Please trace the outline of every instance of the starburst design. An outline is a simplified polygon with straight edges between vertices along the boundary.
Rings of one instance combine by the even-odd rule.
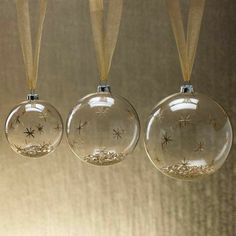
[[[188,166],[189,164],[189,163],[186,159],[185,157],[181,162],[182,166]]]
[[[133,120],[134,119],[134,115],[133,112],[127,109],[128,117],[129,120]]]
[[[47,113],[51,113],[51,111],[48,107],[46,110]]]
[[[17,152],[20,153],[21,153],[22,149],[22,147],[18,145],[14,145],[16,149]]]
[[[9,129],[15,129],[15,127],[12,121],[9,125]]]
[[[87,121],[83,122],[79,121],[79,125],[77,129],[79,133],[80,136],[82,129],[89,123]]]
[[[180,127],[185,127],[189,124],[191,124],[191,118],[190,114],[186,115],[185,116],[183,115],[181,116],[178,122],[179,122],[179,127],[182,128]]]
[[[36,126],[37,130],[40,134],[44,132],[44,126],[40,124],[39,124]]]
[[[107,113],[109,109],[108,107],[98,107],[96,110],[96,114],[100,116],[102,116],[106,114],[107,114]]]
[[[54,129],[56,130],[60,130],[62,128],[60,124],[58,122],[57,125]]]
[[[203,142],[199,142],[194,150],[196,152],[200,152],[204,151],[205,147],[204,143]]]
[[[122,136],[124,132],[125,131],[118,128],[117,129],[113,129],[113,138],[118,139],[116,140],[122,139]]]
[[[211,113],[210,115],[209,113],[209,124],[212,125],[212,126],[215,130],[217,126],[216,118],[212,117]]]
[[[73,148],[77,145],[80,144],[75,140],[74,140],[70,143],[72,148]]]
[[[17,124],[21,124],[20,117],[20,115],[18,115],[15,120],[16,125]]]
[[[160,121],[162,121],[164,119],[163,110],[161,109],[158,115],[159,122]]]
[[[76,138],[78,139],[76,140],[72,140],[72,142],[70,144],[72,148],[75,148],[76,146],[79,147],[84,144],[84,141],[81,139]]]
[[[34,138],[35,136],[34,132],[35,134],[35,130],[31,128],[26,128],[25,132],[24,130],[24,134],[25,134],[27,138],[32,138],[30,137]]]
[[[171,136],[168,135],[166,131],[164,135],[163,133],[162,139],[160,140],[162,140],[161,145],[162,145],[162,149],[164,149],[164,147],[166,147],[169,143],[173,141],[173,138],[172,140]]]
[[[45,123],[47,120],[48,115],[47,112],[41,112],[39,116],[39,118],[44,120]]]

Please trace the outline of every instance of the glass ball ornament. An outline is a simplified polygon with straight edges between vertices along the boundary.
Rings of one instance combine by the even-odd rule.
[[[109,165],[117,163],[125,159],[134,149],[139,139],[140,131],[140,125],[138,116],[132,105],[125,99],[115,95],[110,92],[110,87],[107,85],[100,85],[98,89],[97,93],[90,94],[81,99],[75,107],[71,111],[67,120],[66,129],[67,137],[69,145],[75,155],[83,161],[94,165],[101,166]]]
[[[60,143],[63,135],[63,122],[58,110],[46,101],[38,100],[38,95],[34,94],[28,94],[28,100],[21,103],[14,108],[13,109],[8,116],[5,125],[5,131],[6,137],[11,147],[16,153],[26,157],[35,158],[41,157],[53,152]]]
[[[212,174],[220,168],[226,160],[231,148],[233,139],[233,132],[229,117],[220,105],[206,95],[195,93],[191,85],[185,85],[181,87],[181,92],[170,96],[161,101],[153,110],[148,118],[144,140],[146,152],[154,166],[164,174],[177,179],[188,180],[192,180]]]

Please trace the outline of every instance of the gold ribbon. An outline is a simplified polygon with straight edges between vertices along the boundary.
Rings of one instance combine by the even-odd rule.
[[[39,57],[40,53],[42,33],[43,29],[43,25],[45,17],[47,5],[47,0],[39,0],[39,6],[38,25],[36,39],[35,44],[34,55],[33,53],[33,49],[31,35],[30,17],[29,10],[29,0],[16,0],[16,4],[18,24],[20,39],[23,56],[25,67],[27,80],[29,89],[33,92],[36,88],[36,86],[38,75]]]
[[[117,41],[119,30],[122,12],[123,4],[123,0],[108,0],[108,11],[105,17],[104,12],[104,0],[89,0],[90,6],[90,12],[92,27],[94,41],[97,59],[97,62],[100,74],[100,79],[102,82],[107,81],[111,65],[112,58],[113,56]]]
[[[188,18],[187,31],[187,37],[185,34],[182,17],[180,5],[180,0],[166,0],[172,27],[177,46],[183,77],[184,81],[188,81],[189,83],[196,54],[199,37],[201,26],[204,10],[205,4],[205,0],[190,0],[190,6]]]

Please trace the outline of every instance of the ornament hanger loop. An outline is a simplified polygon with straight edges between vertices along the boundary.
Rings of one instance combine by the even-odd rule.
[[[38,23],[34,54],[33,51],[31,33],[30,19],[29,8],[29,0],[16,0],[16,4],[18,24],[19,32],[20,36],[20,40],[25,68],[28,85],[30,91],[35,90],[38,76],[39,57],[40,53],[41,45],[41,41],[43,29],[43,24],[45,19],[47,4],[47,0],[39,0],[39,8]]]
[[[184,81],[190,81],[193,66],[196,54],[197,47],[198,43],[203,16],[205,5],[205,0],[190,0],[190,6],[188,18],[187,31],[187,36],[185,33],[180,4],[180,0],[166,0],[168,10],[175,39],[177,46],[181,68],[183,76]]]
[[[96,53],[98,67],[100,75],[100,80],[107,82],[113,56],[117,42],[120,25],[123,5],[123,0],[109,0],[107,13],[105,17],[104,0],[89,0],[90,6],[90,12],[92,28],[93,35]]]

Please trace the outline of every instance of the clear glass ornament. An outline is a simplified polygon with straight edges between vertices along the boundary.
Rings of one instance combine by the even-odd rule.
[[[110,91],[110,87],[106,85],[98,86],[98,92],[87,96],[81,99],[78,103],[72,110],[67,120],[66,131],[69,144],[74,154],[82,160],[88,163],[99,166],[115,164],[125,159],[127,155],[133,151],[138,141],[140,133],[140,125],[138,116],[132,105],[125,99],[121,97],[113,95]]]
[[[38,95],[34,94],[30,94],[28,97],[28,101],[25,101],[16,106],[10,113],[7,118],[5,125],[5,131],[6,137],[12,149],[17,153],[23,156],[27,157],[36,158],[44,156],[54,151],[61,141],[63,134],[63,122],[61,117],[58,111],[50,104],[44,101],[38,99]]]
[[[220,105],[206,95],[195,93],[191,85],[186,85],[181,87],[181,92],[170,96],[160,102],[154,109],[148,119],[145,135],[145,149],[150,159],[157,169],[167,176],[179,179],[190,180],[209,175],[218,170],[224,163],[231,149],[233,138],[233,132],[229,117]]]

